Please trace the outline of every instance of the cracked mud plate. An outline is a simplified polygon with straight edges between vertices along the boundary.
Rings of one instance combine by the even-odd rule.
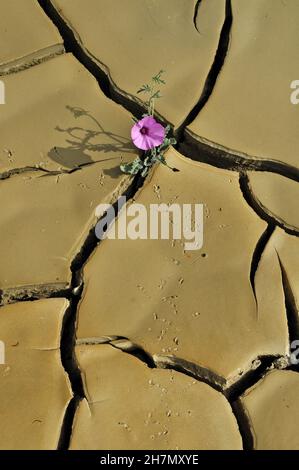
[[[78,310],[77,338],[84,338],[114,335],[127,338],[153,355],[164,356],[167,362],[188,368],[186,361],[206,370],[205,374],[219,385],[226,388],[252,367],[254,360],[262,356],[284,356],[288,351],[288,335],[280,266],[276,251],[269,244],[259,255],[259,244],[267,234],[266,225],[246,203],[242,195],[237,174],[188,160],[173,150],[167,153],[167,163],[181,170],[174,174],[162,165],[157,166],[134,200],[148,208],[151,203],[204,203],[204,247],[200,250],[186,251],[183,240],[104,240],[92,256],[84,269],[85,286]]]
[[[0,449],[97,449],[199,450],[242,449],[299,449],[298,362],[295,349],[299,339],[298,109],[290,101],[290,83],[297,78],[298,0],[118,0],[2,0],[0,20],[0,92],[4,91],[0,113],[0,306]],[[103,214],[94,212],[99,203],[113,204],[120,196],[127,195],[127,209],[136,203],[148,213],[152,204],[203,204],[203,247],[187,251],[184,237],[172,238],[174,215],[170,218],[170,238],[97,240],[94,227]],[[172,172],[163,165],[153,167],[145,179],[122,174],[119,167],[141,155],[131,142],[132,117],[137,120],[144,111],[146,97],[136,91],[160,70],[165,68],[163,98],[156,103],[156,118],[172,127],[178,144],[166,152],[167,163],[180,171]],[[124,222],[124,211],[116,217],[116,228]]]

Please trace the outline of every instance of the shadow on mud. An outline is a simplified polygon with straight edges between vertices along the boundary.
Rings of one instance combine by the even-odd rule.
[[[84,116],[89,118],[91,122],[96,125],[96,129],[89,129],[77,126],[67,128],[63,128],[56,126],[56,131],[66,134],[66,141],[69,147],[54,147],[48,152],[48,156],[57,163],[71,170],[79,167],[86,166],[95,162],[106,162],[110,160],[115,160],[118,162],[116,166],[112,168],[102,171],[112,178],[117,178],[121,172],[119,168],[120,160],[120,156],[125,153],[131,153],[136,150],[130,139],[119,135],[104,129],[100,122],[87,111],[81,108],[77,107],[66,106],[76,119]],[[118,152],[119,156],[112,158],[99,160],[95,155],[100,152],[109,153]],[[90,155],[90,151],[95,153],[94,160]],[[96,142],[101,138],[101,143]],[[105,141],[103,144],[103,135]]]

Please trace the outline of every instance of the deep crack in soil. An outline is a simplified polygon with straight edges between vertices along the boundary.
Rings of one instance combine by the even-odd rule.
[[[96,238],[95,231],[95,226],[90,231],[80,251],[73,260],[71,267],[72,274],[70,303],[70,307],[66,313],[62,328],[60,348],[61,352],[61,361],[64,368],[68,375],[72,387],[73,397],[68,406],[65,414],[60,436],[58,447],[59,450],[68,450],[70,442],[74,417],[78,406],[80,402],[85,396],[81,373],[75,356],[76,336],[76,326],[78,305],[81,299],[84,286],[83,271],[84,266],[95,249],[100,245],[100,241]],[[137,175],[133,180],[130,186],[123,195],[129,200],[132,199],[143,184],[144,179]],[[141,359],[145,358],[136,346],[134,351],[135,355]],[[115,215],[116,219],[118,215],[118,206],[116,201],[114,205]],[[102,218],[106,218],[104,213]]]
[[[278,226],[288,234],[290,235],[299,236],[298,230],[294,228],[289,226],[284,222],[273,215],[267,210],[263,207],[255,197],[251,189],[249,179],[247,173],[242,171],[240,174],[240,188],[242,192],[243,196],[247,203],[255,212],[261,219],[267,222],[269,226]]]
[[[209,72],[201,95],[198,101],[186,117],[183,123],[177,130],[175,134],[178,142],[182,142],[184,132],[186,127],[193,121],[203,108],[209,99],[215,86],[217,79],[225,61],[229,46],[231,29],[233,20],[232,11],[231,0],[226,0],[225,14],[225,18],[220,35],[217,49],[212,66]],[[197,9],[199,8],[200,2],[197,2]],[[194,17],[194,23],[196,18]]]
[[[200,141],[188,134],[188,138],[186,138],[186,133],[184,139],[179,142],[177,149],[180,153],[193,160],[202,162],[218,168],[244,173],[247,171],[260,171],[273,173],[281,175],[293,180],[299,183],[299,169],[280,161],[269,158],[260,158],[248,155],[249,156],[242,155],[236,152],[213,145]]]

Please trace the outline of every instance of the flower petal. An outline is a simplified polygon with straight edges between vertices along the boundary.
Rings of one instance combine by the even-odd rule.
[[[158,123],[157,122],[152,116],[147,116],[145,117],[138,122],[142,125],[140,126],[143,127],[143,126],[149,128]]]
[[[139,123],[138,123],[134,124],[134,125],[131,130],[131,137],[133,141],[137,138],[139,137],[137,136],[141,135],[140,131],[141,127],[140,128]]]
[[[144,135],[144,139],[145,145],[146,146],[145,150],[149,150],[155,147],[156,146],[155,143],[152,138],[148,135]]]
[[[132,127],[131,132],[131,137],[134,144],[137,148],[144,150],[148,150],[160,145],[163,141],[165,137],[165,128],[160,124],[151,116],[146,116],[139,121]],[[141,131],[142,127],[147,129],[147,134],[142,134]]]
[[[151,137],[155,136],[156,137],[162,137],[164,140],[165,134],[165,129],[161,124],[157,123],[153,125],[149,128],[149,130],[148,135]]]
[[[165,129],[161,124],[157,123],[156,124],[152,126],[149,130],[148,137],[149,137],[154,141],[155,145],[156,146],[157,146],[163,143],[165,136]]]
[[[139,132],[137,136],[133,139],[132,139],[135,146],[140,149],[145,150],[147,149],[147,145],[144,138],[144,135],[143,135]]]

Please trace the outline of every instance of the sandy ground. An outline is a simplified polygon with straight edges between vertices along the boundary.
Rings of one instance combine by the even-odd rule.
[[[1,202],[0,327],[0,383],[1,449],[299,449],[298,367],[295,352],[299,338],[299,220],[298,105],[291,102],[291,83],[298,78],[298,0],[106,0],[1,0],[0,31],[0,74],[2,97],[0,112],[0,198]],[[102,203],[114,204],[121,195],[149,209],[152,204],[203,204],[204,240],[201,250],[187,251],[182,240],[106,239],[100,242],[95,235],[96,207]],[[180,170],[174,173],[162,165],[156,165],[144,180],[122,174],[119,165],[133,160],[139,153],[131,141],[132,114],[139,119],[145,108],[143,97],[135,91],[160,69],[166,70],[162,99],[157,101],[156,117],[170,126],[178,144],[165,154],[169,165]]]

